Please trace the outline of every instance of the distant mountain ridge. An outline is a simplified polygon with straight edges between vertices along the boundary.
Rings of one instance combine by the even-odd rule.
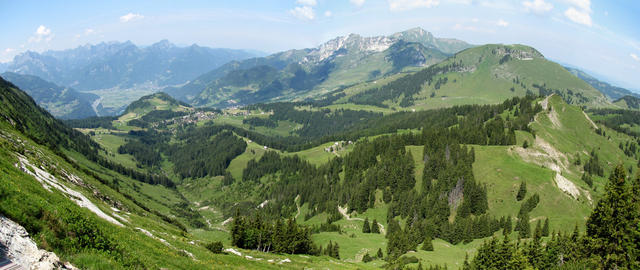
[[[97,114],[92,105],[93,102],[99,99],[99,96],[89,93],[85,93],[79,92],[71,88],[59,86],[53,83],[44,80],[36,76],[30,75],[25,75],[9,72],[0,74],[1,77],[22,89],[34,99],[38,105],[44,108],[55,117],[63,119],[75,119],[96,116]]]
[[[355,34],[335,38],[313,48],[286,51],[263,57],[231,62],[202,75],[181,87],[171,87],[163,90],[176,98],[197,105],[223,107],[235,104],[246,104],[276,100],[288,100],[324,93],[345,86],[378,78],[382,76],[399,72],[408,67],[422,67],[432,65],[446,59],[450,54],[474,46],[465,42],[451,39],[439,39],[423,29],[416,28],[387,36],[365,37]]]
[[[6,71],[37,76],[43,79],[60,85],[69,86],[82,91],[113,88],[128,88],[135,85],[148,84],[162,86],[182,84],[206,71],[213,69],[233,60],[242,60],[256,55],[247,51],[228,49],[216,49],[199,46],[195,44],[187,47],[178,47],[165,39],[147,47],[139,47],[129,41],[123,42],[105,42],[94,45],[89,44],[72,49],[39,53],[28,51],[15,56],[13,60],[6,64]]]
[[[640,94],[621,87],[614,86],[606,82],[599,80],[583,71],[579,69],[570,67],[565,67],[567,70],[579,78],[583,80],[601,92],[612,100],[616,102],[625,96],[632,96],[640,99]]]

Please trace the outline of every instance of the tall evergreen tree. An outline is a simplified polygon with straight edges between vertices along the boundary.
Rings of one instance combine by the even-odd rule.
[[[547,237],[549,236],[549,220],[550,219],[546,218],[542,229],[542,236]]]
[[[324,251],[324,255],[328,256],[333,257],[332,254],[333,256],[333,245],[331,241],[327,244],[327,245]]]
[[[362,230],[363,233],[371,233],[371,226],[370,228],[368,217],[365,217],[365,218]]]
[[[519,216],[517,225],[516,226],[520,238],[529,238],[531,235],[531,230],[529,222],[529,216],[528,212],[524,212]]]
[[[542,237],[542,227],[541,222],[539,219],[536,223],[536,226],[534,232],[534,238],[538,238]]]
[[[526,184],[527,183],[523,181],[520,186],[516,197],[517,201],[520,201],[524,199],[526,195],[527,191]]]
[[[505,220],[503,230],[503,235],[506,236],[510,235],[513,229],[512,219],[511,216],[507,216],[507,217]]]
[[[424,240],[422,247],[422,250],[429,251],[433,251],[434,249],[431,236],[427,235]]]
[[[625,182],[626,174],[624,167],[619,164],[613,171],[605,188],[605,193],[603,197],[599,202],[588,219],[586,226],[587,230],[586,232],[590,242],[590,252],[600,260],[604,269],[622,269],[634,267],[638,267],[639,252],[638,247],[639,243],[635,242],[639,227],[639,219],[638,206],[634,201],[633,196]]]
[[[335,242],[332,248],[332,257],[337,258],[335,259],[340,259],[339,250],[339,245],[336,241],[336,244]]]
[[[374,233],[379,234],[380,232],[379,223],[378,225],[377,219],[374,218],[371,224],[371,233]]]

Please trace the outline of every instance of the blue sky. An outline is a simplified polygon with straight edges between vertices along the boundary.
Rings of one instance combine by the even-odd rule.
[[[90,43],[130,40],[139,45],[148,45],[163,39],[182,45],[198,44],[204,46],[249,49],[272,52],[296,48],[314,47],[337,36],[355,33],[368,36],[389,34],[420,26],[438,37],[456,38],[475,44],[498,43],[510,44],[517,43],[534,46],[547,57],[558,62],[579,67],[617,85],[640,90],[640,1],[634,0],[595,1],[585,0],[318,0],[230,1],[215,0],[189,1],[60,1],[0,0],[0,16],[3,22],[0,26],[0,62],[10,61],[15,55],[29,50],[37,51],[67,49]]]

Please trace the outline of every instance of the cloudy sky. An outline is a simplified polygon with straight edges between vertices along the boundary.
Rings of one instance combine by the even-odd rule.
[[[355,33],[368,36],[389,34],[420,26],[438,37],[456,38],[475,44],[498,43],[510,44],[517,43],[533,46],[554,61],[579,67],[603,79],[625,87],[640,90],[640,1],[634,0],[429,0],[314,0],[230,1],[216,0],[186,1],[104,1],[98,4],[91,1],[60,1],[0,0],[0,16],[3,22],[0,26],[0,62],[11,61],[15,55],[28,50],[38,51],[66,49],[89,43],[93,44],[105,41],[131,41],[140,45],[149,45],[162,39],[167,39],[179,45],[199,44],[204,46],[249,49],[274,52],[295,48],[313,47],[337,36]]]

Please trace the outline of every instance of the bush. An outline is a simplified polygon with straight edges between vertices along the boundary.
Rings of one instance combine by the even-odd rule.
[[[362,261],[362,262],[367,263],[373,260],[373,258],[368,254],[370,253],[366,253],[363,258]]]
[[[214,242],[212,242],[206,245],[205,247],[213,253],[218,254],[224,253],[223,252],[223,246],[222,242],[218,241]]]

